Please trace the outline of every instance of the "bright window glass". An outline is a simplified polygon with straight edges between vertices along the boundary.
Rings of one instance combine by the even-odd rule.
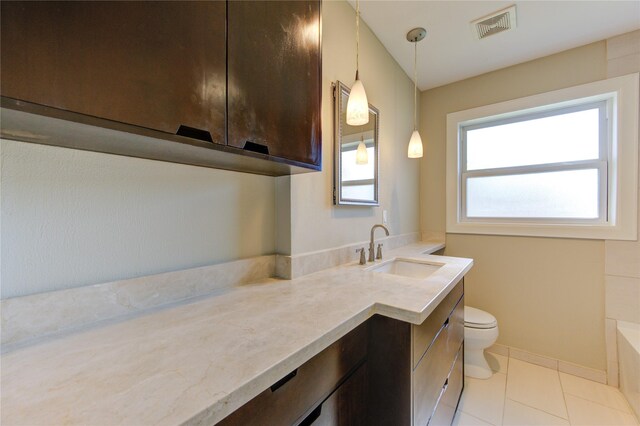
[[[638,237],[638,168],[640,100],[640,73],[635,73],[458,111],[447,114],[446,151],[446,232],[463,234],[502,235],[635,241]]]
[[[342,191],[342,197],[346,199],[355,200],[369,200],[373,198],[374,187],[373,183],[368,185],[363,185],[343,186]]]
[[[597,219],[599,214],[598,173],[597,169],[537,173],[517,175],[490,176],[469,178],[467,182],[467,217],[484,218],[490,217],[499,218],[562,218]]]
[[[606,202],[607,157],[608,153],[605,134],[601,129],[606,128],[606,101],[593,103],[534,113],[524,113],[508,119],[492,120],[462,128],[462,188],[463,220],[507,219],[532,221],[575,220],[583,222],[606,222]]]
[[[372,180],[374,175],[374,165],[375,153],[373,147],[367,147],[368,158],[371,159],[367,164],[356,164],[356,149],[342,152],[342,180],[345,181],[368,180]]]
[[[599,107],[568,113],[468,130],[466,134],[466,170],[487,169],[594,159],[599,158]]]

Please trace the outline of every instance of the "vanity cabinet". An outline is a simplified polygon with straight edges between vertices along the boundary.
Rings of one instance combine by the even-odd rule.
[[[462,374],[454,368],[461,365],[456,363],[462,351],[462,344],[464,336],[464,304],[461,297],[454,308],[444,321],[436,323],[442,325],[435,337],[419,360],[414,360],[415,367],[412,374],[413,402],[413,425],[442,425],[451,423],[453,416],[443,423],[440,418],[445,417],[443,409],[438,416],[434,416],[434,412],[440,409],[439,403],[451,386],[452,394],[448,397],[456,400],[454,388],[462,389]],[[425,323],[437,322],[436,318],[428,319]],[[420,326],[413,326],[414,335]]]
[[[420,326],[382,316],[376,315],[290,373],[286,375],[219,423],[224,426],[239,425],[366,426],[411,426],[442,426],[451,424],[463,389],[464,286],[461,280]]]
[[[241,425],[245,426],[270,424],[279,425],[310,424],[358,425],[358,419],[363,422],[366,403],[364,390],[366,381],[367,325],[363,324],[312,358],[300,367],[283,377],[246,404],[218,423],[222,426]]]
[[[2,137],[12,139],[145,158],[277,176],[321,169],[321,109],[320,0],[271,2],[234,0],[230,1],[95,2],[89,1],[1,1],[0,92],[3,110]]]
[[[463,388],[464,284],[460,281],[421,325],[414,325],[377,315],[371,319],[368,361],[370,368],[368,406],[368,425],[447,425],[451,424]]]

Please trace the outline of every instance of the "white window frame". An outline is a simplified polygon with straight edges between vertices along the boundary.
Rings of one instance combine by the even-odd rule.
[[[447,115],[446,231],[452,233],[535,236],[573,238],[637,240],[638,155],[639,73],[619,77],[453,113]],[[559,110],[584,109],[599,103],[605,106],[601,113],[606,113],[607,128],[600,130],[600,159],[552,165],[540,165],[472,171],[467,171],[464,155],[464,129],[484,127],[491,125],[541,117],[556,114]],[[464,203],[465,195],[464,178],[470,176],[516,174],[513,172],[551,171],[586,168],[598,168],[603,177],[600,181],[599,193],[601,197],[599,219],[499,218],[470,218],[466,216]]]

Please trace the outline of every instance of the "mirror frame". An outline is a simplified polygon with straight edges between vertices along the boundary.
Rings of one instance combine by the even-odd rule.
[[[333,204],[337,206],[339,205],[362,206],[379,206],[379,134],[380,114],[377,108],[369,103],[369,113],[375,115],[374,136],[374,196],[373,200],[364,200],[348,199],[342,198],[342,168],[341,159],[342,129],[341,112],[343,107],[342,94],[350,95],[350,88],[340,81],[336,81],[336,83],[332,83],[334,102],[334,168],[333,191]]]

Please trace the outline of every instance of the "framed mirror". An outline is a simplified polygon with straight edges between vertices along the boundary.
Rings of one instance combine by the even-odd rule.
[[[361,126],[351,126],[346,123],[346,111],[350,88],[338,81],[333,85],[334,97],[334,161],[334,178],[333,199],[334,205],[350,205],[379,206],[378,156],[379,111],[369,103],[369,123]]]

